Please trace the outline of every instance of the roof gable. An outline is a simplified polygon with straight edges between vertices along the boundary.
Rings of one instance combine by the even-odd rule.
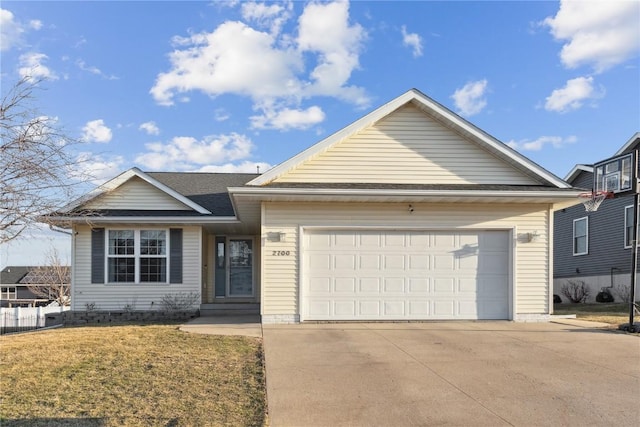
[[[176,191],[136,168],[132,168],[107,182],[85,196],[64,207],[61,211],[68,213],[78,209],[123,209],[152,210],[193,210],[202,214],[211,214],[208,210]],[[141,196],[149,203],[142,203]]]
[[[413,89],[370,113],[364,117],[248,183],[252,185],[260,186],[273,182],[356,182],[408,182],[429,183],[440,182],[497,184],[496,177],[503,174],[510,183],[549,185],[568,189],[568,184],[418,91]],[[371,146],[377,144],[378,149],[386,143],[388,148],[377,153],[371,151]],[[464,159],[482,159],[465,163],[455,156],[464,152]],[[351,168],[351,179],[340,172],[346,172]],[[406,163],[406,158],[412,159],[411,170]],[[356,149],[351,153],[345,153],[343,149]],[[342,157],[339,161],[339,150],[343,150]],[[379,143],[380,138],[385,140],[384,144]],[[396,166],[389,167],[389,161]],[[380,168],[386,162],[387,166]]]
[[[539,182],[476,144],[467,140],[427,115],[412,103],[407,103],[375,123],[336,143],[326,150],[318,153],[277,178],[272,182],[327,182],[395,184],[502,184],[539,185]]]

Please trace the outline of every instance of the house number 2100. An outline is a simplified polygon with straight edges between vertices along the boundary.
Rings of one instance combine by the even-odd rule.
[[[272,255],[275,256],[288,256],[290,255],[290,251],[274,251],[276,250],[272,251]]]

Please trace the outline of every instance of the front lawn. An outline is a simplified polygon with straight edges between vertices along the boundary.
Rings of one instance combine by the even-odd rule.
[[[629,319],[629,303],[561,303],[559,304],[554,304],[554,314],[561,315],[568,315],[575,314],[576,318],[589,321],[608,323],[617,327],[620,324],[628,323]],[[640,321],[640,316],[636,316],[636,321]]]
[[[117,426],[126,425],[157,426],[209,426],[214,425],[259,426],[265,423],[266,397],[261,340],[254,338],[189,334],[178,330],[176,325],[116,326],[65,328],[19,335],[1,336],[0,341],[0,388],[3,392],[0,407],[0,425],[59,426]]]

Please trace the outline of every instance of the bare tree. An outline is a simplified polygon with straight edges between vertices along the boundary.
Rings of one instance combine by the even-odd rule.
[[[31,225],[42,220],[39,216],[53,211],[73,199],[74,185],[85,180],[81,179],[71,180],[70,175],[78,166],[70,147],[78,141],[67,136],[58,126],[55,118],[42,115],[32,106],[39,81],[26,76],[20,80],[3,96],[0,107],[0,245],[17,237]]]
[[[35,267],[28,272],[19,282],[23,284],[27,284],[30,291],[39,297],[55,301],[62,306],[70,305],[70,285],[71,281],[70,274],[70,267],[63,264],[56,249],[52,249],[47,255],[47,262],[45,266]]]

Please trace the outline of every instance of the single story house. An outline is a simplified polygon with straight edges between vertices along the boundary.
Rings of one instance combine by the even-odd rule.
[[[227,306],[251,305],[259,310],[263,323],[289,323],[305,321],[475,319],[545,320],[552,310],[553,215],[556,210],[578,203],[578,190],[415,89],[409,91],[261,175],[201,173],[145,172],[132,168],[50,217],[53,222],[73,228],[72,310],[116,311],[134,307],[138,310],[157,310],[164,295],[196,294],[202,313],[213,314]]]

